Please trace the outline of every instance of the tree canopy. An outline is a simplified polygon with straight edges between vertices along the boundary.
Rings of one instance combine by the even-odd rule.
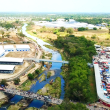
[[[88,77],[90,73],[90,71],[87,65],[87,63],[92,61],[92,56],[96,54],[95,48],[94,46],[94,42],[91,41],[86,39],[84,36],[80,37],[75,37],[75,36],[73,37],[58,37],[58,38],[55,42],[56,47],[64,50],[63,54],[64,53],[66,56],[68,61],[69,59],[68,72],[67,70],[65,74],[66,88],[66,98],[67,96],[70,100],[74,100],[84,102],[89,102],[91,101],[90,97],[91,98],[90,86],[89,84]]]

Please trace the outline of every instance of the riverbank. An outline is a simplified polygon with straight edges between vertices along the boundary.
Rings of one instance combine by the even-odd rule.
[[[61,92],[61,78],[59,77],[57,77],[54,82],[50,82],[50,84],[46,84],[42,89],[37,92],[38,94],[46,96],[51,96],[56,98],[60,98]]]

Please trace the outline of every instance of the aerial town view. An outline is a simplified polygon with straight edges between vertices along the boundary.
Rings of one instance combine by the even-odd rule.
[[[88,0],[71,0],[57,1],[46,0],[48,1],[40,0],[3,0],[0,4],[0,110],[110,110],[110,11],[109,0],[92,0],[88,2]]]

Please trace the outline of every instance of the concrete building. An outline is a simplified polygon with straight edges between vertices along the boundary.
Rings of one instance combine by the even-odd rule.
[[[3,50],[3,46],[1,44],[0,46],[0,50]]]
[[[23,63],[23,59],[22,58],[18,58],[6,57],[2,57],[4,58],[0,58],[0,64],[9,65],[22,65]]]
[[[0,65],[0,73],[13,73],[15,69],[15,65]]]
[[[7,51],[14,51],[14,46],[12,45],[4,45],[4,50]]]
[[[28,45],[16,45],[16,50],[19,51],[30,51],[30,46]]]
[[[4,49],[0,49],[0,57],[1,57],[5,54],[5,50]]]

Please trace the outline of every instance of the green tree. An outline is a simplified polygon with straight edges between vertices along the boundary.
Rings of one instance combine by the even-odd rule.
[[[86,107],[87,106],[81,103],[77,103],[77,104],[72,103],[68,100],[64,101],[63,102],[61,105],[57,105],[50,107],[48,107],[48,110],[88,110],[88,108]]]
[[[93,30],[97,30],[96,26],[95,28],[94,26]]]
[[[59,31],[60,29],[60,32],[64,32],[65,31],[65,27],[60,27]]]
[[[78,30],[79,31],[83,31],[87,30],[87,29],[83,27],[79,27]]]
[[[6,80],[4,79],[2,79],[1,84],[2,85],[7,86],[8,85]]]
[[[0,30],[0,32],[2,36],[3,39],[4,37],[4,33],[6,33],[2,30]]]
[[[68,28],[67,31],[67,33],[72,34],[73,34],[73,28]]]
[[[14,84],[17,85],[19,84],[20,80],[19,78],[18,78],[14,80]]]
[[[28,75],[28,79],[33,80],[34,78],[33,74],[29,73]]]
[[[37,69],[36,71],[35,69],[35,73],[38,74],[41,72]]]

